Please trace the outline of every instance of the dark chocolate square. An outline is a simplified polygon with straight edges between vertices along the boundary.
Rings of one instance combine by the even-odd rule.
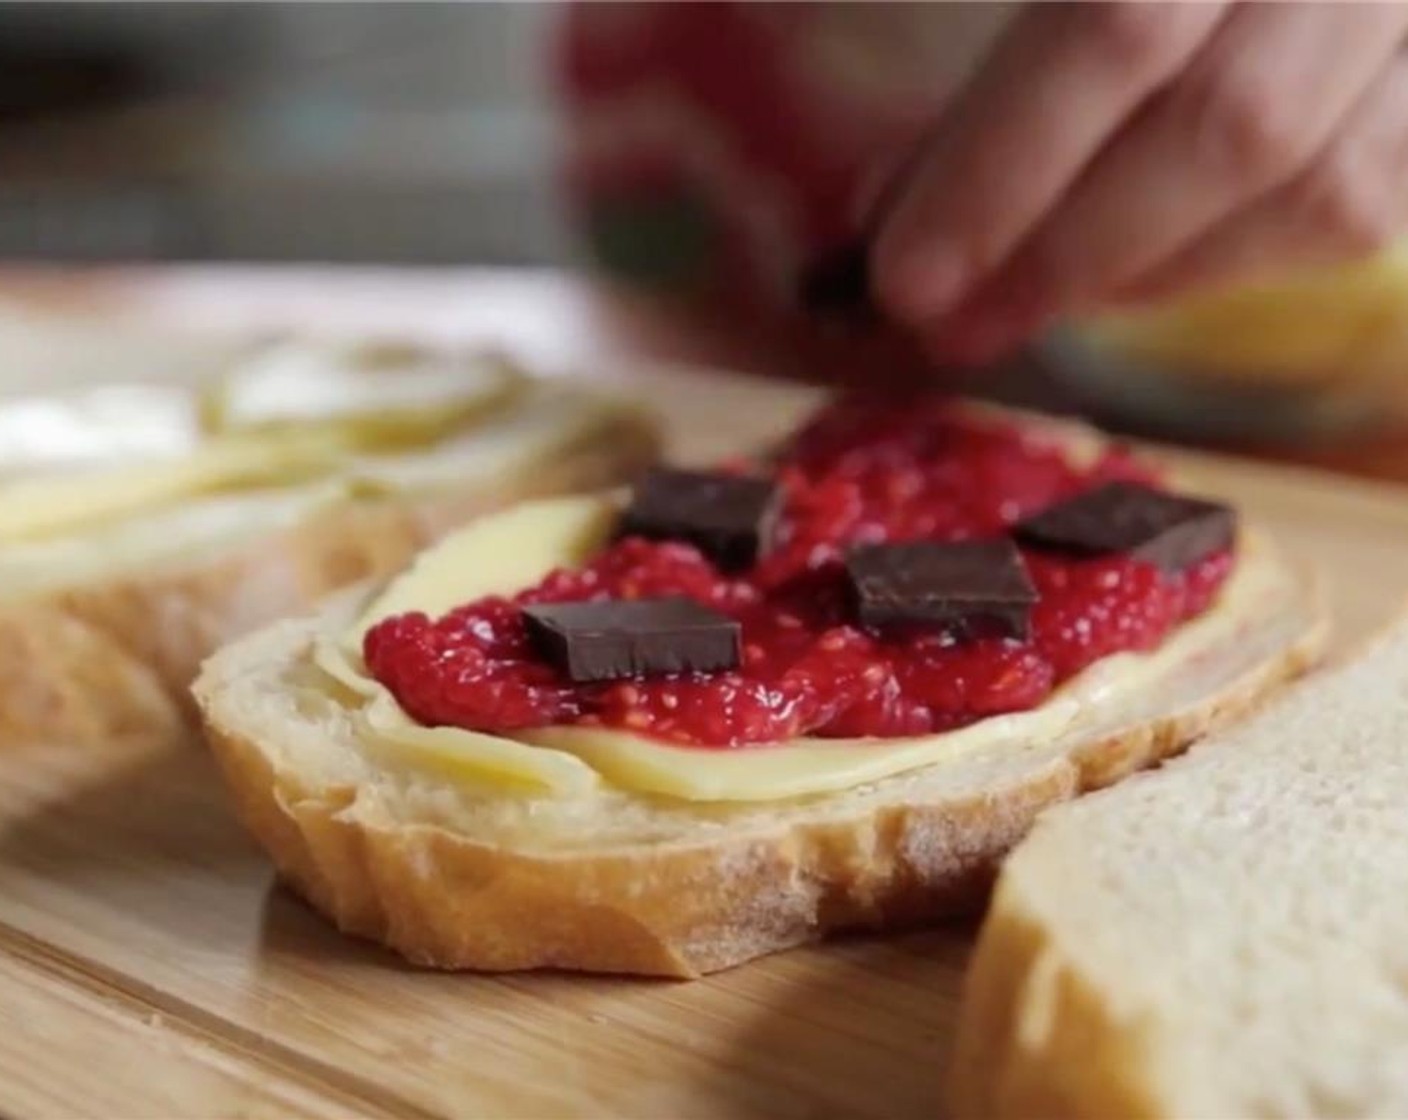
[[[1027,547],[1088,556],[1123,554],[1154,565],[1169,573],[1182,571],[1211,554],[1231,548],[1236,534],[1236,513],[1225,504],[1169,493],[1132,482],[1111,482],[1057,504],[1020,522],[1013,531],[1018,541]]]
[[[661,599],[539,604],[522,609],[530,638],[540,655],[576,683],[675,673],[720,671],[738,666],[741,656],[741,627],[736,620],[681,596]]]
[[[1031,607],[1038,597],[1016,547],[1007,539],[993,541],[925,542],[861,546],[848,552],[846,568],[856,620],[863,626],[885,630],[948,630],[965,637],[992,634],[1020,638],[1029,636]]]
[[[797,285],[802,310],[820,317],[849,321],[859,324],[869,323],[878,318],[871,295],[870,248],[868,240],[858,239],[833,248],[816,259],[803,272]]]
[[[619,536],[639,536],[654,540],[682,540],[694,545],[722,571],[735,572],[749,568],[770,548],[781,504],[781,490],[770,480],[754,477],[664,469],[651,472],[638,484],[618,529]]]

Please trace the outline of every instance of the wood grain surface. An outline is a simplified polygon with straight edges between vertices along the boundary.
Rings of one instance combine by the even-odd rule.
[[[690,984],[549,975],[487,977],[420,972],[373,947],[342,938],[275,884],[267,864],[229,816],[212,768],[197,742],[149,742],[78,751],[59,742],[0,757],[0,1114],[13,1118],[216,1116],[578,1117],[933,1117],[940,1114],[940,1086],[972,930],[956,928],[892,938],[861,938],[795,951]],[[1324,576],[1344,642],[1366,632],[1408,598],[1408,490],[1181,454],[1175,459],[1195,485],[1231,497]],[[689,458],[708,458],[785,430],[810,400],[810,393],[749,380],[637,374],[630,383],[664,412],[679,449]]]

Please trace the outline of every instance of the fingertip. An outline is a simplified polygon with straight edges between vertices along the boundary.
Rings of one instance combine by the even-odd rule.
[[[875,254],[872,282],[875,299],[892,316],[902,321],[917,324],[940,317],[960,302],[968,279],[967,271],[958,252],[945,248],[888,250],[882,241]]]

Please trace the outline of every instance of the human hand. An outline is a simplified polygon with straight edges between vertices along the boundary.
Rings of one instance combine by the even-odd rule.
[[[1351,259],[1380,247],[1408,223],[1408,56],[1400,52],[1408,32],[1408,3],[1034,3],[1022,12],[967,88],[947,108],[895,189],[871,248],[874,296],[889,314],[915,331],[934,355],[952,361],[985,361],[1014,346],[1056,316],[1160,297],[1193,287],[1226,283],[1290,267]]]

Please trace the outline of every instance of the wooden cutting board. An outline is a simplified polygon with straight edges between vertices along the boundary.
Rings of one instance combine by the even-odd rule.
[[[269,866],[232,820],[199,742],[78,751],[61,743],[0,757],[0,1083],[0,1113],[10,1117],[307,1116],[931,1117],[941,1113],[940,1090],[972,929],[950,929],[888,939],[862,938],[794,951],[691,984],[549,975],[457,976],[415,971],[379,949],[342,938],[273,883]],[[1365,633],[1408,598],[1408,491],[1201,457],[1177,456],[1194,485],[1229,496],[1324,574],[1344,642]],[[664,410],[678,448],[689,458],[710,457],[783,431],[810,399],[804,391],[717,379],[647,377],[632,383]]]

